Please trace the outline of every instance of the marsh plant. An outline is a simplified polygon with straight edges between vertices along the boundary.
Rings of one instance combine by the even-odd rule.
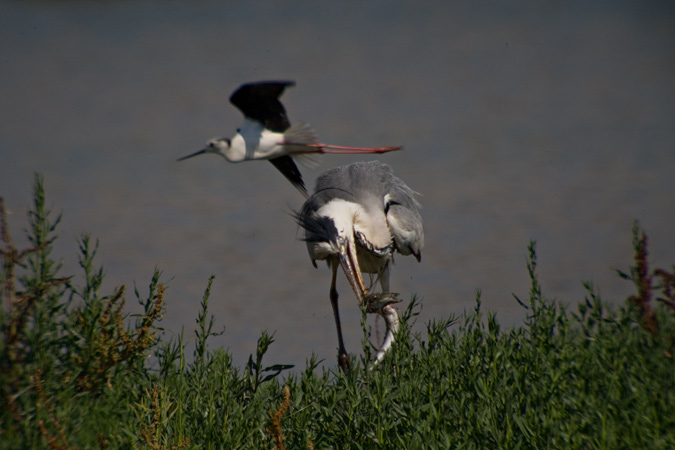
[[[337,448],[342,449],[511,448],[675,448],[675,362],[675,271],[648,268],[648,238],[637,222],[633,229],[634,262],[618,276],[635,284],[637,292],[618,308],[604,302],[590,281],[585,283],[586,295],[572,311],[545,296],[537,279],[535,242],[528,245],[529,292],[511,299],[523,307],[524,325],[502,330],[495,314],[482,312],[479,291],[476,295],[474,310],[459,317],[432,320],[419,331],[412,331],[421,304],[414,296],[406,306],[394,349],[376,370],[368,370],[368,357],[372,352],[369,327],[364,323],[363,348],[349,375],[310,356],[304,369],[282,364],[266,365],[265,354],[274,341],[272,333],[262,332],[256,351],[242,369],[233,365],[231,355],[222,349],[209,347],[209,337],[221,333],[207,307],[214,276],[207,281],[200,308],[196,311],[196,335],[160,341],[158,327],[167,299],[159,271],[151,275],[146,292],[133,291],[142,313],[127,313],[127,290],[122,286],[108,293],[101,292],[105,272],[95,261],[98,242],[84,234],[79,242],[80,275],[64,275],[52,250],[60,218],[47,210],[42,178],[34,177],[34,205],[28,216],[27,248],[17,249],[9,229],[5,208],[0,199],[2,307],[0,311],[0,448],[15,449],[152,449]]]

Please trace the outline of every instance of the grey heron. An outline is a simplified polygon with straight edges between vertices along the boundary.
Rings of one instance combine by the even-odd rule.
[[[202,154],[212,153],[221,155],[228,161],[234,163],[251,160],[268,160],[306,197],[307,192],[300,172],[293,158],[311,154],[334,153],[383,153],[399,149],[402,147],[381,147],[371,148],[338,146],[320,143],[313,130],[307,124],[301,123],[291,126],[286,111],[279,98],[287,87],[296,85],[294,81],[262,81],[242,85],[230,96],[230,102],[244,114],[245,118],[243,124],[232,138],[218,138],[209,140],[203,149],[178,159],[180,161]]]
[[[416,193],[394,174],[389,166],[377,161],[367,162],[357,162],[326,171],[317,178],[315,191],[306,201],[296,217],[299,224],[305,231],[304,237],[312,263],[316,267],[316,260],[326,260],[332,270],[330,297],[338,334],[338,362],[345,373],[350,367],[350,358],[345,349],[340,321],[336,283],[338,267],[342,268],[360,304],[366,303],[367,312],[377,313],[384,318],[387,328],[384,340],[375,358],[374,364],[379,363],[394,341],[394,336],[399,324],[397,312],[391,304],[395,302],[396,295],[389,292],[390,267],[395,252],[405,255],[413,255],[419,262],[424,244],[424,233],[420,210],[421,206],[416,197]],[[377,275],[383,293],[373,294],[363,281],[362,272]]]

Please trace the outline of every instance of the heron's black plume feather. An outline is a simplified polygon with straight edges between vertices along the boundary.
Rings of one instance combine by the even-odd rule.
[[[310,214],[296,213],[294,216],[299,226],[300,226],[306,231],[303,240],[306,242],[330,242],[334,241],[338,235],[338,231],[332,218],[321,216],[315,216]]]

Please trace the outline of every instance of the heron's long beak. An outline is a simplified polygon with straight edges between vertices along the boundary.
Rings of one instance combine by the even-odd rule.
[[[360,304],[361,304],[368,292],[363,280],[361,270],[358,261],[355,244],[351,239],[339,237],[339,259],[344,272]]]
[[[383,342],[375,357],[375,359],[369,369],[372,370],[383,360],[385,355],[394,343],[396,333],[399,327],[400,321],[396,310],[391,304],[400,301],[395,293],[370,294],[364,284],[360,268],[357,257],[355,244],[351,239],[338,237],[339,253],[339,260],[347,278],[355,293],[360,304],[366,301],[367,312],[376,313],[383,317],[386,325],[386,334]]]
[[[177,161],[182,161],[193,157],[196,156],[206,153],[206,149],[203,149],[196,152],[186,156],[177,159]]]
[[[371,365],[369,370],[373,370],[384,358],[384,356],[394,343],[395,334],[399,326],[399,318],[395,308],[390,304],[400,302],[394,293],[384,292],[381,294],[369,294],[368,290],[363,282],[363,278],[356,254],[356,246],[352,240],[339,237],[338,242],[340,250],[339,256],[341,265],[360,304],[366,301],[366,308],[367,312],[379,314],[383,318],[387,328],[382,345],[375,356],[375,359]]]

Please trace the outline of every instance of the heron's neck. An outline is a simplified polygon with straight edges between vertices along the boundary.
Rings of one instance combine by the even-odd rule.
[[[317,211],[317,214],[327,216],[332,218],[339,233],[353,242],[355,233],[359,233],[373,248],[380,249],[387,247],[391,242],[391,236],[386,222],[386,218],[380,210],[376,208],[367,209],[361,204],[342,199],[333,199]]]
[[[328,202],[317,210],[317,215],[321,216],[330,217],[333,221],[338,232],[342,236],[353,240],[353,231],[355,216],[360,213],[365,213],[358,204],[341,199],[333,199]]]

